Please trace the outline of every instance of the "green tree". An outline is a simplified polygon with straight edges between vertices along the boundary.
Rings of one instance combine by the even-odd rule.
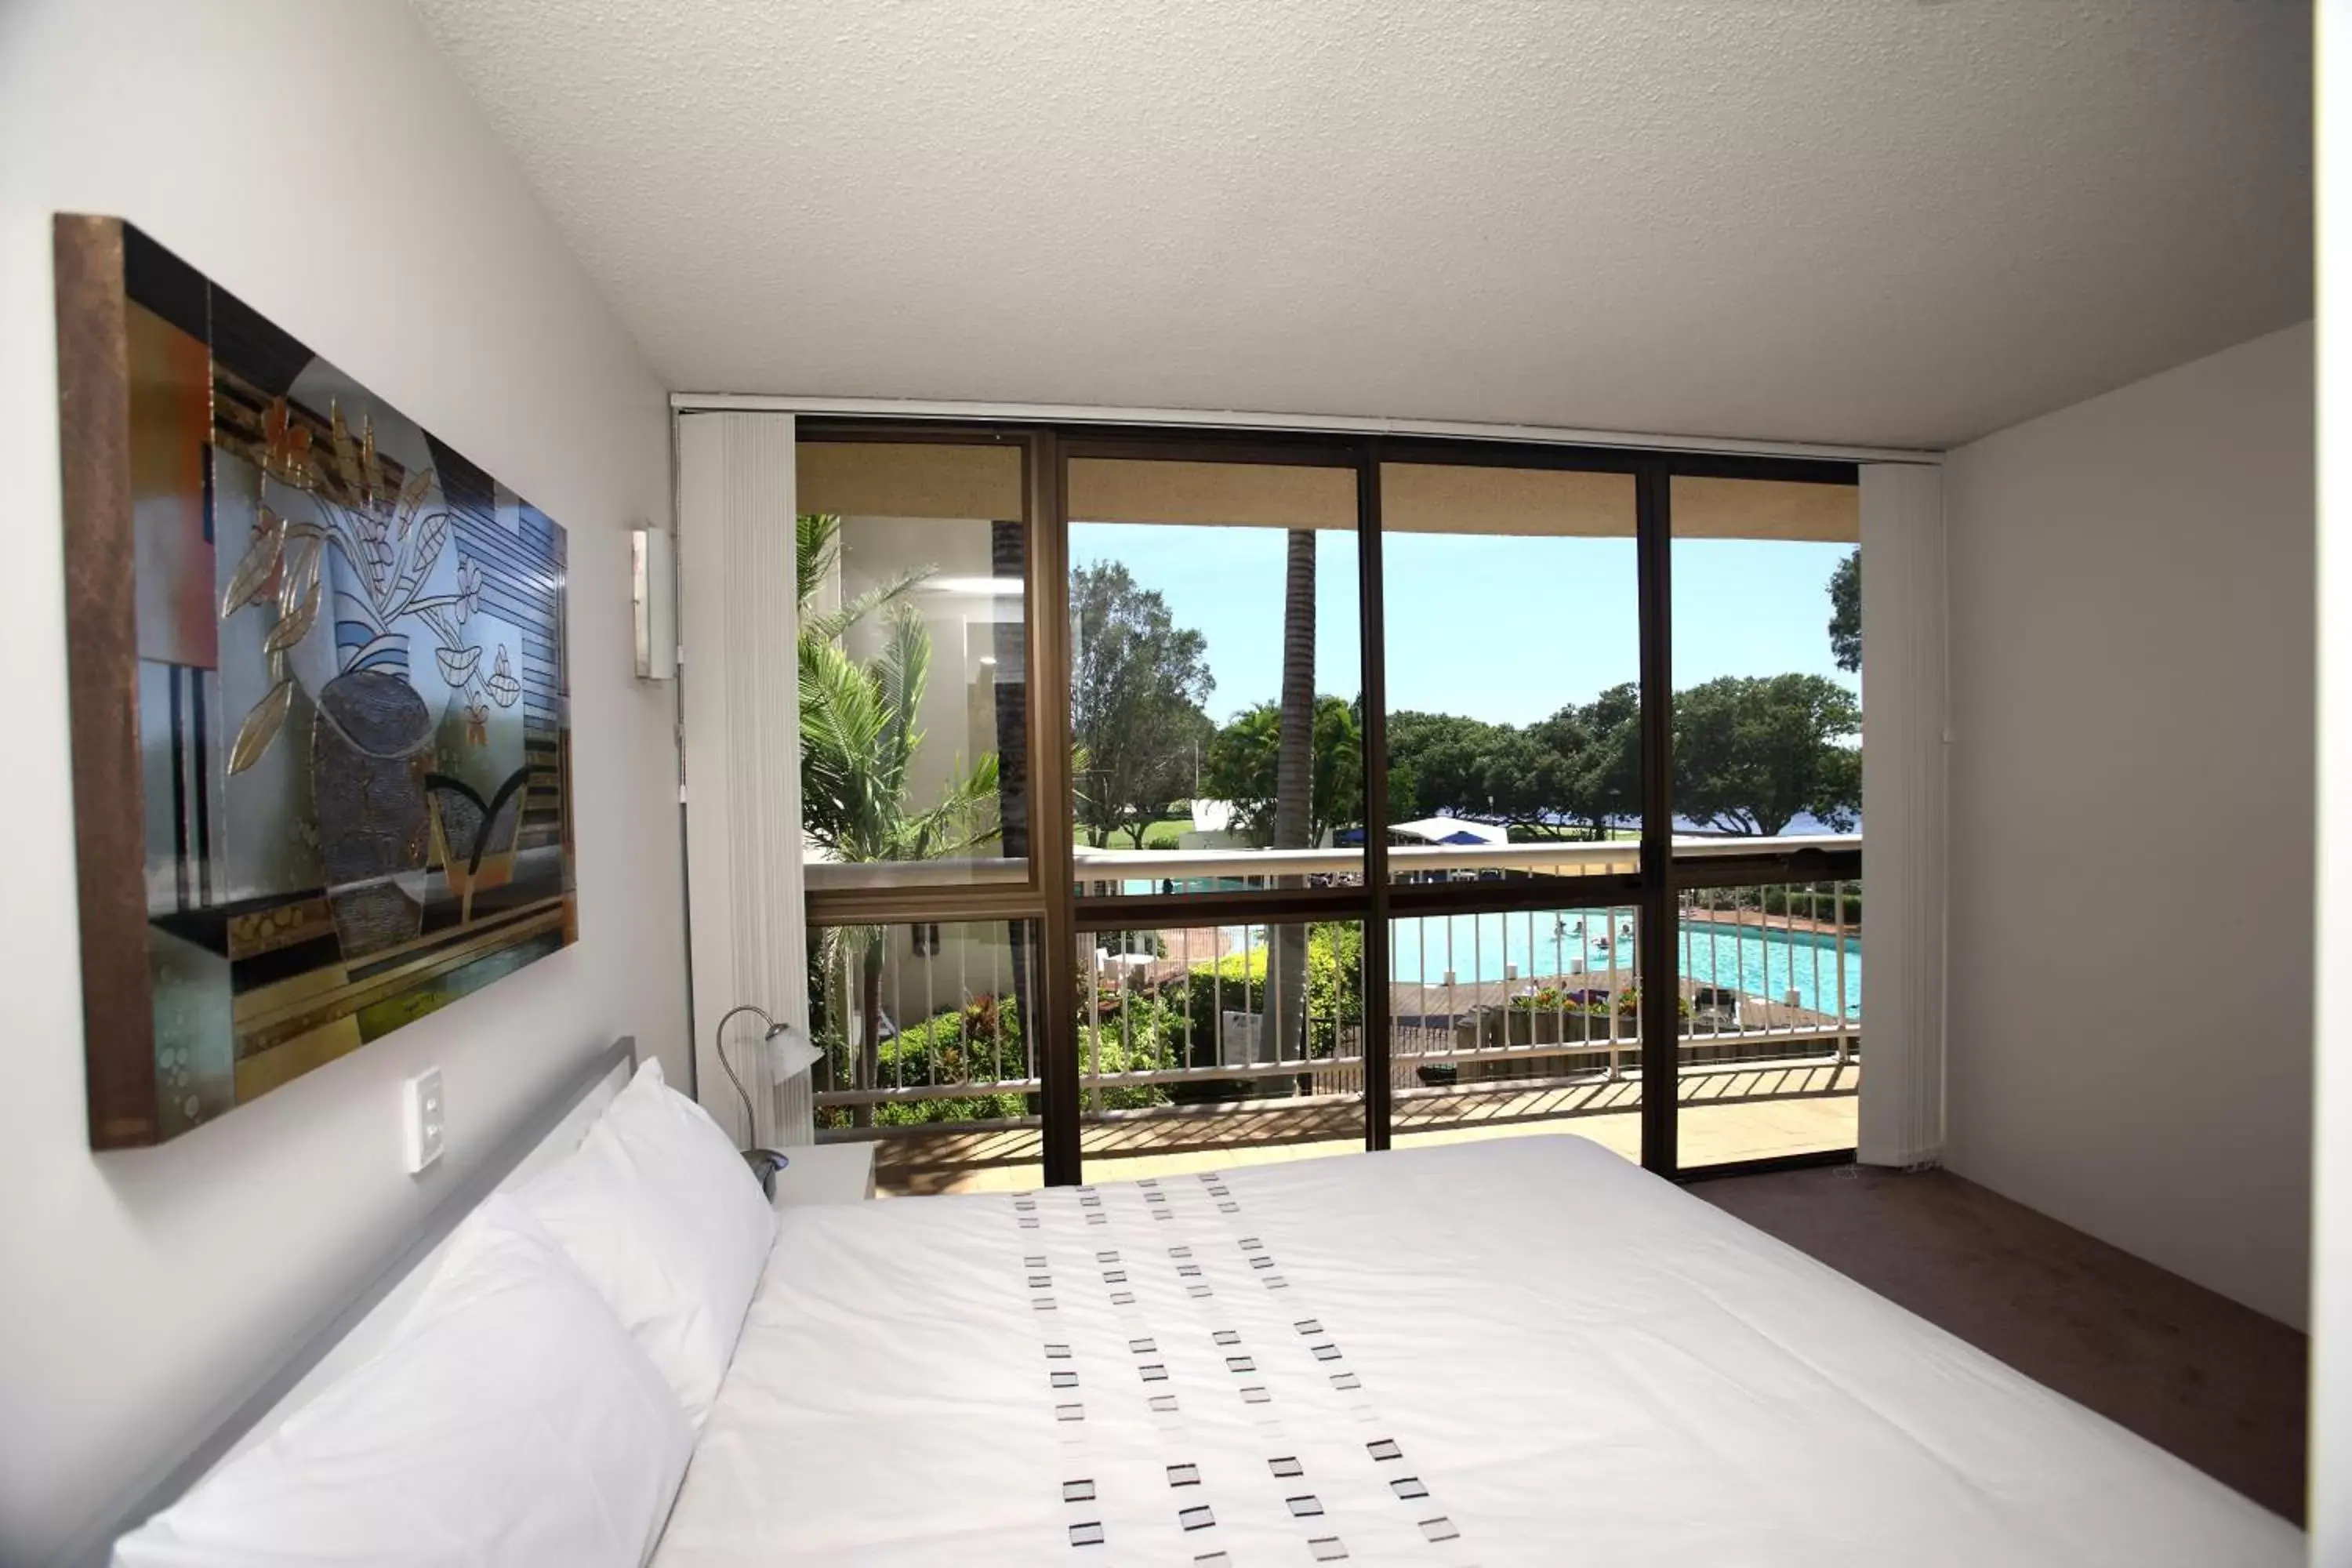
[[[1547,824],[1563,812],[1570,794],[1570,763],[1559,748],[1571,738],[1453,715],[1404,711],[1392,716],[1388,726],[1391,767],[1408,770],[1421,810],[1502,824]]]
[[[1454,715],[1402,710],[1390,716],[1387,731],[1391,766],[1409,769],[1423,814],[1474,815],[1485,812],[1486,797],[1485,760],[1494,748],[1493,731],[1498,727],[1481,721]]]
[[[1392,761],[1388,770],[1388,797],[1389,817],[1391,822],[1414,821],[1430,814],[1422,803],[1417,773],[1410,763]]]
[[[1244,710],[1213,737],[1207,750],[1202,776],[1202,793],[1232,803],[1235,828],[1259,844],[1271,844],[1275,834],[1282,747],[1280,710],[1275,703],[1262,703]],[[1325,836],[1362,823],[1362,741],[1358,714],[1352,704],[1328,693],[1315,700],[1307,846],[1322,843]]]
[[[803,830],[835,859],[845,862],[912,861],[955,855],[998,836],[998,758],[991,752],[947,780],[937,801],[919,806],[909,799],[911,765],[924,737],[918,721],[929,675],[931,644],[919,616],[903,598],[929,571],[908,572],[827,612],[814,603],[838,564],[839,517],[804,513],[796,520],[796,580],[801,627],[797,647]],[[863,1021],[858,1087],[870,1088],[876,1080],[883,966],[882,928],[832,928],[824,940],[840,944],[834,957],[858,965]],[[877,613],[882,616],[881,647],[871,659],[856,658],[845,645],[849,629]]]
[[[1214,687],[1201,633],[1174,626],[1161,594],[1138,588],[1124,565],[1104,561],[1076,568],[1071,577],[1073,739],[1081,761],[1076,778],[1077,816],[1095,847],[1104,847],[1112,832],[1126,828],[1140,848],[1145,827],[1193,791],[1195,767],[1214,730],[1201,706]]]
[[[1641,814],[1640,700],[1638,685],[1624,683],[1603,690],[1589,703],[1566,707],[1532,728],[1533,734],[1556,755],[1565,785],[1558,815],[1583,824],[1592,838],[1605,838],[1612,824]]]
[[[1307,954],[1307,984],[1303,994],[1308,1026],[1306,1058],[1331,1058],[1360,1027],[1363,1005],[1362,926],[1357,922],[1320,922],[1299,928]],[[1160,997],[1183,1014],[1190,1034],[1190,1052],[1179,1065],[1214,1065],[1213,1045],[1220,1034],[1219,1012],[1263,1012],[1270,966],[1267,950],[1261,947],[1192,965],[1187,974],[1163,987]]]
[[[1827,584],[1832,609],[1828,630],[1835,663],[1844,671],[1859,673],[1863,656],[1860,590],[1860,552],[1858,546],[1839,563]]]
[[[1809,812],[1840,832],[1851,828],[1860,805],[1861,762],[1858,747],[1844,742],[1860,731],[1860,710],[1853,694],[1823,676],[1788,674],[1770,678],[1722,677],[1676,694],[1675,714],[1675,805],[1681,814],[1723,831],[1768,837],[1778,835],[1797,814]]]

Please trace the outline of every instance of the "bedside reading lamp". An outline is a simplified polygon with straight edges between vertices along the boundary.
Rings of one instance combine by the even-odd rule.
[[[728,1058],[725,1032],[728,1024],[740,1015],[750,1014],[760,1019],[766,1027],[758,1043],[761,1057],[768,1066],[771,1080],[779,1085],[809,1068],[823,1054],[806,1042],[789,1024],[776,1020],[761,1007],[747,1004],[735,1006],[720,1018],[713,1034],[719,1062],[744,1104],[747,1129],[756,1137],[756,1121],[751,1095]],[[741,1152],[768,1196],[772,1197],[775,1173],[789,1163],[787,1154],[778,1150],[756,1145]]]

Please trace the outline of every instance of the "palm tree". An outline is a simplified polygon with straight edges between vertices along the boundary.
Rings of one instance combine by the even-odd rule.
[[[839,517],[804,513],[796,520],[796,570],[800,627],[798,652],[803,826],[807,837],[841,862],[904,862],[955,855],[998,834],[998,757],[983,752],[968,772],[950,775],[938,801],[917,810],[908,800],[910,767],[924,736],[918,724],[932,647],[919,616],[903,596],[929,574],[929,569],[902,574],[829,611],[816,611],[814,602],[838,563]],[[828,929],[822,967],[854,959],[859,966],[862,1028],[856,1087],[874,1088],[878,1058],[884,952],[883,927]],[[883,645],[872,659],[860,661],[844,645],[847,631],[879,610],[883,617]],[[855,1120],[868,1124],[871,1107],[860,1106]]]
[[[1316,621],[1316,536],[1310,529],[1288,532],[1273,848],[1311,847],[1315,701],[1314,660]],[[1304,1047],[1306,1021],[1307,932],[1305,923],[1292,922],[1276,928],[1269,958],[1267,1005],[1273,1011],[1277,1059],[1292,1059],[1295,1047]],[[1299,886],[1300,879],[1282,879],[1280,886]]]

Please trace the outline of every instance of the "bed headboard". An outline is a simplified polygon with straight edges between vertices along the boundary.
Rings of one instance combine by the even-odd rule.
[[[173,1501],[225,1459],[261,1439],[347,1370],[380,1352],[431,1276],[434,1263],[458,1224],[491,1194],[522,1181],[570,1152],[634,1070],[636,1058],[635,1037],[623,1037],[567,1076],[477,1168],[455,1184],[414,1228],[393,1241],[349,1297],[318,1315],[283,1351],[224,1396],[212,1417],[131,1487],[54,1562],[70,1564],[105,1564],[116,1538]]]

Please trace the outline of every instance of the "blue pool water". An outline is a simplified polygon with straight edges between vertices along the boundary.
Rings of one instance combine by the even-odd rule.
[[[1396,983],[1442,984],[1449,969],[1459,984],[1505,979],[1507,964],[1520,979],[1632,967],[1637,957],[1634,912],[1630,910],[1496,914],[1396,921],[1393,927],[1391,972]],[[1800,1007],[1835,1016],[1840,1011],[1842,949],[1843,1012],[1849,1021],[1861,1018],[1861,943],[1858,937],[1741,927],[1703,921],[1685,921],[1680,927],[1681,969],[1686,978],[1778,1002],[1794,989]]]
[[[1391,978],[1398,984],[1442,984],[1449,970],[1458,984],[1504,980],[1508,973],[1523,980],[1633,967],[1636,957],[1635,912],[1629,909],[1521,912],[1397,920],[1392,926]],[[1834,1016],[1842,1009],[1848,1021],[1861,1018],[1862,956],[1858,935],[1837,936],[1688,920],[1679,925],[1680,967],[1685,978],[1779,1003],[1793,989],[1800,1007]],[[1264,940],[1264,927],[1230,928],[1235,945],[1255,945]],[[1129,895],[1160,891],[1160,884],[1137,880],[1121,884]],[[1178,891],[1209,891],[1208,883],[1179,882]]]

